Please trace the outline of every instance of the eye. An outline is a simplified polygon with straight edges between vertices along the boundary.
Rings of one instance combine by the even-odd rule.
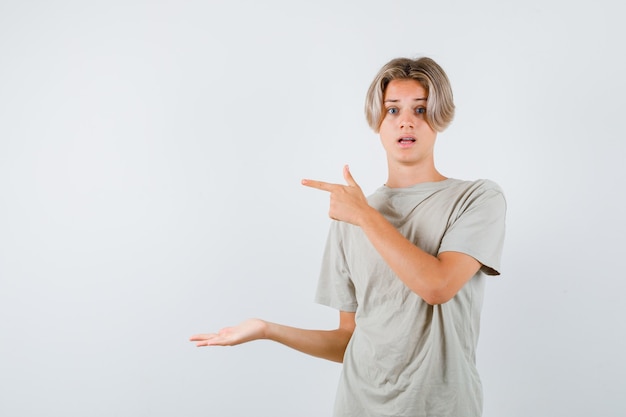
[[[422,107],[417,107],[419,108],[416,108],[415,112],[418,114],[425,114],[426,112],[426,108]]]
[[[397,114],[398,113],[398,109],[394,107],[391,107],[387,109],[387,113],[393,115],[393,114]]]

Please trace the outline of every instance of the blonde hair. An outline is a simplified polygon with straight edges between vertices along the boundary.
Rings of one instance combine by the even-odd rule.
[[[368,89],[365,102],[365,115],[369,125],[377,134],[385,116],[383,100],[387,86],[393,80],[411,79],[419,82],[428,94],[425,118],[433,130],[440,132],[446,129],[454,117],[455,108],[451,86],[448,77],[442,68],[433,60],[427,57],[423,57],[414,60],[407,58],[397,58],[390,61],[381,68]]]

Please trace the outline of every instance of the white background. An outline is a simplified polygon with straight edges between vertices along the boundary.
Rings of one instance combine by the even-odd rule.
[[[381,65],[396,56],[431,56],[447,70],[455,93],[458,117],[438,139],[438,167],[445,175],[464,179],[489,178],[503,186],[508,200],[507,234],[501,276],[488,281],[478,362],[485,389],[485,417],[625,416],[624,233],[625,147],[623,125],[626,95],[623,17],[616,1],[437,2],[412,1],[6,1],[0,1],[0,416],[330,416],[340,366],[263,341],[231,348],[196,349],[187,339],[193,333],[212,331],[253,316],[301,327],[333,328],[338,313],[312,302],[328,223],[326,194],[300,186],[301,177],[341,182],[341,166],[347,163],[367,194],[386,181],[384,151],[362,117],[366,88]]]

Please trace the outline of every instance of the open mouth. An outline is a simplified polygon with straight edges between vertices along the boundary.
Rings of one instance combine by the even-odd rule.
[[[398,139],[398,143],[402,144],[406,144],[413,143],[417,140],[416,139],[412,137],[402,137]]]

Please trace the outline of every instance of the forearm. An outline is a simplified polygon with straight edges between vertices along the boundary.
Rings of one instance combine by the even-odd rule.
[[[335,220],[342,221],[361,227],[369,240],[387,264],[407,287],[431,304],[441,304],[451,299],[460,289],[480,268],[480,263],[469,255],[459,252],[447,251],[434,256],[422,250],[407,239],[375,209],[369,205],[362,191],[351,175],[347,166],[344,166],[344,177],[348,185],[331,184],[312,180],[303,180],[304,185],[326,191],[331,193],[329,216]]]
[[[339,328],[334,330],[311,330],[296,328],[266,321],[265,338],[279,343],[304,353],[317,357],[337,362],[343,362],[343,358],[346,347],[351,337],[352,333],[350,329]]]
[[[371,243],[387,264],[407,287],[431,304],[438,304],[446,301],[458,291],[455,280],[451,276],[450,269],[445,267],[439,258],[424,251],[407,239],[375,209],[368,207],[361,217],[359,224]]]

